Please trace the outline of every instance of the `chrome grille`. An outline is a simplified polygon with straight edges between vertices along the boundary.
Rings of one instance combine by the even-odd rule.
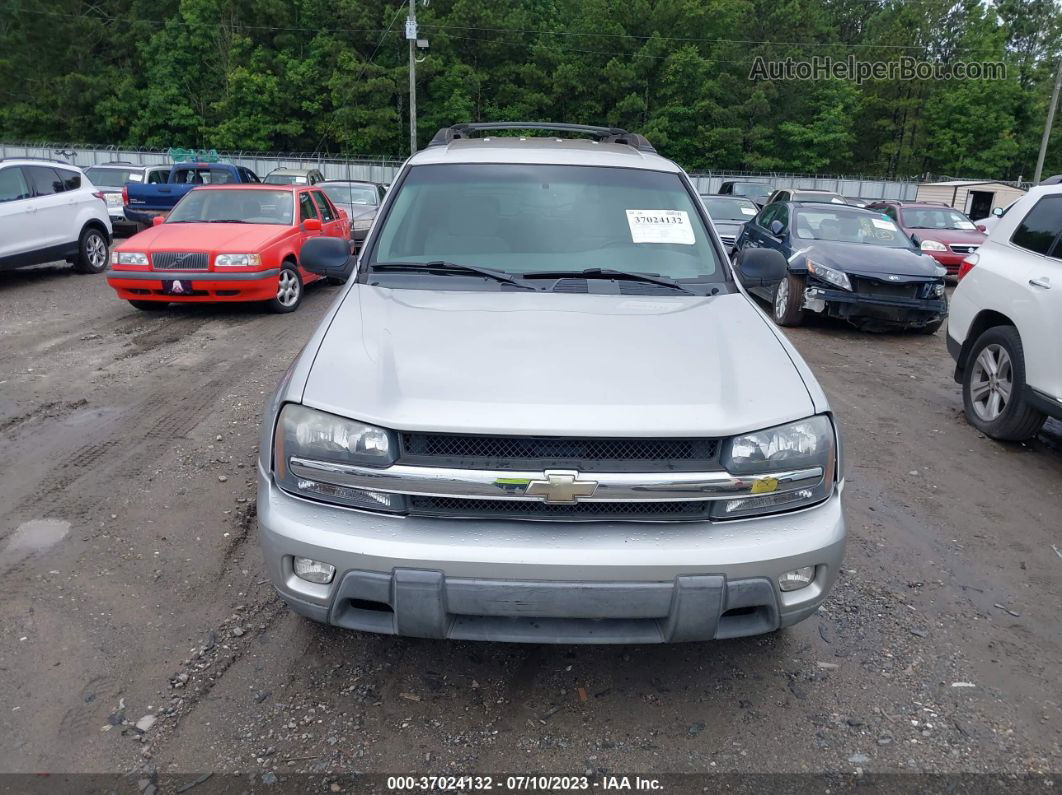
[[[951,244],[949,247],[953,252],[958,253],[967,254],[976,251],[979,246],[975,244]]]
[[[410,514],[452,517],[479,518],[499,518],[601,520],[637,519],[643,521],[665,521],[707,519],[712,503],[701,501],[608,503],[602,502],[589,502],[566,505],[553,505],[537,502],[413,496],[409,500]]]
[[[152,266],[156,270],[208,270],[208,256],[206,252],[156,252],[151,255]]]
[[[719,445],[718,439],[704,438],[591,438],[548,436],[493,436],[403,432],[401,436],[401,462],[429,466],[475,469],[537,470],[549,468],[568,468],[586,471],[692,471],[714,469]]]

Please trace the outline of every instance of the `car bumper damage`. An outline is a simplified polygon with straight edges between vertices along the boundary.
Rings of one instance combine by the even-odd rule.
[[[729,638],[763,633],[796,623],[816,611],[836,578],[846,538],[839,487],[826,502],[792,513],[723,522],[549,522],[390,516],[314,502],[282,491],[267,471],[259,469],[258,521],[268,570],[277,592],[296,611],[315,620],[349,629],[432,638],[557,643],[656,643]],[[329,583],[309,582],[295,574],[294,559],[306,558],[336,567]],[[783,591],[777,582],[783,574],[808,567],[814,571],[811,581],[799,589]]]
[[[837,318],[855,322],[864,321],[875,321],[888,325],[920,327],[947,317],[948,308],[946,298],[910,298],[898,296],[885,296],[846,291],[811,282],[805,289],[805,308]]]

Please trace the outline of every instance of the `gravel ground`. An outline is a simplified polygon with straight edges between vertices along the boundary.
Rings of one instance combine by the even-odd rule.
[[[314,285],[296,314],[276,317],[253,307],[179,307],[148,315],[116,299],[101,277],[77,276],[58,266],[0,274],[0,639],[0,772],[128,772],[146,790],[159,774],[253,773],[267,783],[290,772],[658,772],[940,772],[1048,773],[1062,771],[1059,607],[1062,593],[1062,424],[1052,422],[1029,444],[1003,445],[983,437],[965,423],[942,332],[934,336],[866,334],[824,323],[790,334],[828,392],[846,437],[850,543],[839,583],[819,615],[769,637],[677,646],[581,647],[456,643],[374,636],[325,628],[290,614],[266,584],[256,534],[253,470],[261,405],[339,288]]]

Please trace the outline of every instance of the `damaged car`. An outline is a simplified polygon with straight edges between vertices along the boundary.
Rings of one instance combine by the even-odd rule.
[[[781,252],[788,264],[786,276],[776,283],[745,283],[747,290],[771,303],[773,320],[781,326],[800,326],[808,312],[845,320],[866,331],[908,329],[929,335],[938,331],[948,315],[944,279],[946,272],[932,257],[922,253],[892,219],[878,212],[817,202],[776,202],[767,205],[754,220],[745,225],[736,243],[738,263],[749,250],[766,249]]]

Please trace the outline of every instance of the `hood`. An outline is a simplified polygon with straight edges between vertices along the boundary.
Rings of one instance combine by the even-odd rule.
[[[943,270],[933,257],[908,248],[895,248],[855,243],[815,240],[798,249],[791,261],[796,261],[797,256],[811,259],[827,266],[850,273],[867,275],[871,277],[888,274],[921,278],[938,278]]]
[[[717,221],[713,220],[712,222],[717,231],[720,235],[737,236],[748,221],[725,220]]]
[[[815,411],[806,386],[787,351],[763,315],[740,292],[710,297],[660,297],[391,289],[352,284],[314,356],[302,398],[306,405],[394,429],[476,433],[623,436],[722,436],[770,426],[807,416]]]
[[[345,211],[352,222],[358,220],[370,221],[375,217],[378,207],[376,206],[369,206],[361,204],[353,204],[333,201],[336,207]]]
[[[905,228],[905,232],[910,236],[916,236],[919,241],[930,240],[948,244],[979,245],[984,242],[985,234],[976,229],[968,230]]]
[[[291,231],[293,227],[284,225],[223,223],[164,223],[158,226],[152,226],[130,238],[117,247],[117,251],[133,251],[143,248],[162,250],[229,251],[233,252],[256,251]]]

